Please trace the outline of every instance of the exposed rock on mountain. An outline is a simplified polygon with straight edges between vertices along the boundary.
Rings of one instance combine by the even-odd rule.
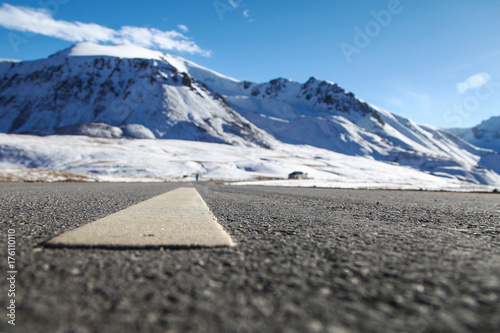
[[[495,151],[500,152],[500,116],[496,116],[484,121],[480,124],[474,127],[470,128],[455,128],[448,130],[451,132],[478,147],[495,150]]]

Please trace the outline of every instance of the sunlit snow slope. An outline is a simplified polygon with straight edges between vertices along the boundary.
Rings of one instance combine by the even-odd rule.
[[[245,184],[289,186],[356,188],[415,189],[466,191],[492,191],[497,187],[471,183],[457,178],[437,176],[408,167],[394,165],[362,157],[349,156],[310,146],[300,146],[280,143],[276,149],[267,149],[259,147],[246,147],[222,144],[190,141],[144,139],[140,140],[95,138],[80,136],[51,136],[41,137],[28,135],[0,134],[0,180],[29,180],[58,181],[65,180],[88,181],[194,181],[196,173],[200,176],[200,180],[249,181]],[[308,175],[306,180],[287,180],[288,174],[299,169]],[[491,180],[500,184],[500,176]]]

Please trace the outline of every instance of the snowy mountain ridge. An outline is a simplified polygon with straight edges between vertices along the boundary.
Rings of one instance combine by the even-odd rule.
[[[500,116],[495,116],[497,117],[492,117],[482,122],[478,125],[471,128],[455,128],[449,129],[449,131],[478,147],[495,150],[495,151],[500,152]]]
[[[251,147],[278,148],[281,142],[324,148],[344,155],[361,156],[383,162],[406,166],[431,174],[481,184],[495,184],[500,168],[499,154],[489,150],[478,148],[447,132],[430,126],[420,125],[363,101],[334,83],[311,78],[304,84],[281,78],[262,83],[235,80],[179,57],[130,45],[105,46],[88,43],[81,43],[44,59],[26,62],[0,62],[0,132],[44,135],[57,134],[74,134],[115,138],[121,137],[175,139],[221,143]]]

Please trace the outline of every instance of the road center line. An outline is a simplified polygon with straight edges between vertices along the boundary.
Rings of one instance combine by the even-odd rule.
[[[215,247],[226,246],[230,247],[235,245],[230,236],[226,233],[195,188],[184,187],[165,193],[83,226],[60,235],[48,241],[45,245],[55,247],[91,247],[124,248],[175,247]]]

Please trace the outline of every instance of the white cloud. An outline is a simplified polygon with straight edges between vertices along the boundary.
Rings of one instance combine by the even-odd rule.
[[[250,18],[250,11],[251,10],[247,9],[243,11],[243,16],[248,19],[248,22],[254,22],[255,20],[254,18]]]
[[[242,1],[243,0],[230,0],[228,1],[230,5],[234,8],[238,8]]]
[[[35,9],[24,7],[18,7],[7,4],[3,4],[0,8],[0,25],[7,29],[33,33],[49,36],[65,40],[78,42],[85,41],[99,42],[112,40],[116,34],[114,30],[94,24],[87,24],[79,22],[70,22],[54,20],[46,10],[42,9]]]
[[[49,12],[43,9],[39,9],[3,4],[0,8],[0,26],[12,30],[39,34],[72,42],[79,42],[88,41],[96,43],[129,43],[145,47],[166,50],[173,50],[183,52],[187,52],[192,54],[196,53],[209,56],[211,52],[200,48],[195,42],[191,40],[182,33],[174,30],[170,31],[162,31],[158,29],[126,26],[117,31],[97,24],[91,23],[71,22],[54,19]],[[187,32],[187,27],[179,24],[178,28],[183,32]]]
[[[111,42],[118,43],[129,43],[148,48],[152,48],[166,50],[172,50],[191,53],[191,54],[198,53],[209,57],[212,52],[201,49],[195,42],[191,41],[181,33],[176,31],[163,31],[152,28],[148,28],[125,26],[118,33],[118,37]]]
[[[468,90],[475,89],[485,85],[490,81],[490,77],[489,74],[485,73],[478,73],[471,76],[464,81],[462,82],[457,83],[457,90],[462,94],[466,92]]]
[[[178,30],[180,30],[184,33],[190,32],[189,31],[189,30],[187,26],[182,24],[180,24],[176,26],[180,29]]]

